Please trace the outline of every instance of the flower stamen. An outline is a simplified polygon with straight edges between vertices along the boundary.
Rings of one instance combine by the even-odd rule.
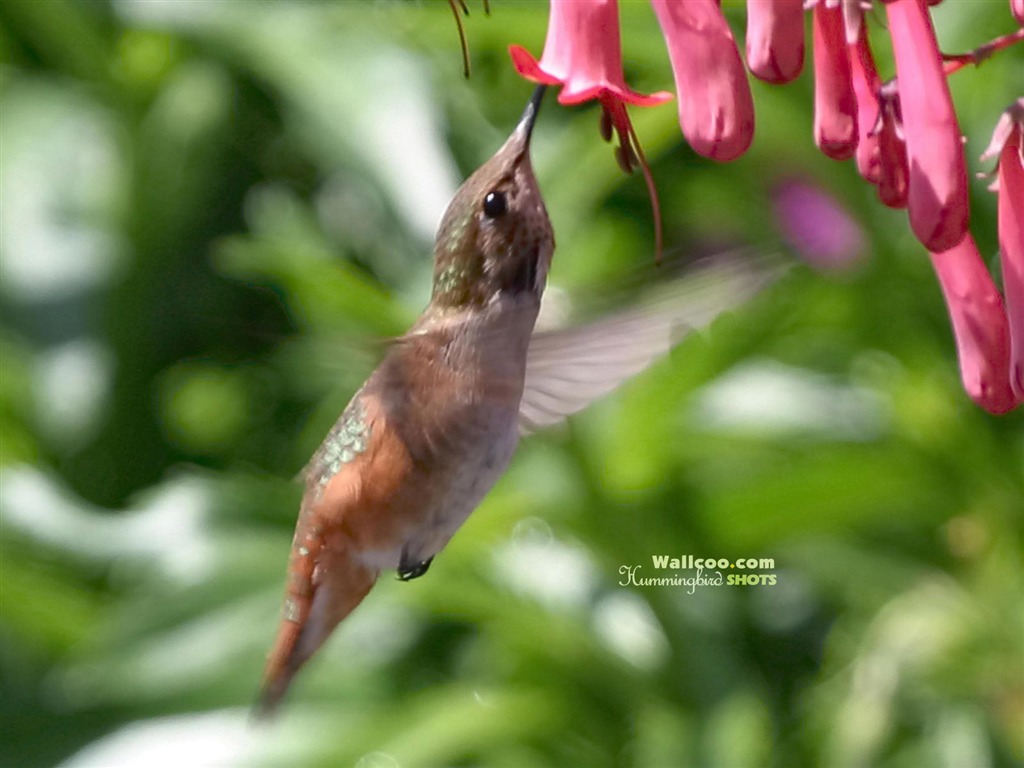
[[[637,134],[631,121],[625,104],[610,94],[602,94],[599,98],[602,107],[601,128],[603,136],[607,132],[610,141],[612,128],[619,139],[619,145],[615,150],[615,156],[620,168],[629,175],[638,167],[642,172],[651,202],[655,234],[655,263],[660,265],[662,258],[663,244],[661,210],[655,183]]]

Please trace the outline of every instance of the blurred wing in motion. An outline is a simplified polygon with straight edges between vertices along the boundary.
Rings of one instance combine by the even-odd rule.
[[[639,304],[587,324],[534,333],[528,349],[524,390],[519,413],[520,432],[525,435],[558,423],[607,394],[665,354],[691,331],[709,325],[719,314],[738,307],[780,276],[788,267],[783,257],[745,252],[729,252],[700,261],[680,277],[670,281]]]

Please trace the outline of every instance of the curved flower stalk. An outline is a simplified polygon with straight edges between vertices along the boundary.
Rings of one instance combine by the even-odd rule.
[[[1010,383],[1018,399],[1024,401],[1024,98],[1021,98],[1003,114],[993,134],[992,140],[982,159],[998,157],[997,180],[993,186],[998,193],[998,228],[1003,282],[1011,341]]]
[[[471,64],[468,43],[460,14],[469,15],[469,10],[466,0],[447,0],[448,4],[453,16],[457,29],[463,61],[463,73],[465,78],[469,80],[471,73]],[[489,15],[490,11],[489,4],[489,0],[483,0],[483,6],[485,15]]]

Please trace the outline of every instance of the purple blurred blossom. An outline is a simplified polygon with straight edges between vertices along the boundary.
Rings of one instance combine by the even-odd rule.
[[[863,255],[865,242],[862,229],[841,204],[821,188],[807,181],[796,179],[786,179],[776,184],[773,190],[773,205],[778,226],[785,239],[813,267],[826,270],[841,270],[851,266]]]

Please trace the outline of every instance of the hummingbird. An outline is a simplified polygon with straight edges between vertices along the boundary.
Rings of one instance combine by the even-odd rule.
[[[382,572],[394,570],[403,582],[420,577],[508,467],[521,435],[561,421],[611,390],[671,348],[681,329],[702,325],[726,306],[746,299],[765,282],[765,275],[732,260],[718,260],[703,282],[728,287],[724,297],[691,301],[684,312],[674,296],[667,312],[655,304],[578,327],[552,331],[535,330],[555,245],[553,231],[530,161],[530,140],[545,86],[539,86],[518,123],[502,147],[457,190],[441,220],[435,244],[432,293],[428,306],[407,333],[392,342],[381,362],[351,400],[304,470],[305,490],[292,543],[281,622],[266,666],[257,713],[267,715],[275,709],[298,671],[369,592]]]

